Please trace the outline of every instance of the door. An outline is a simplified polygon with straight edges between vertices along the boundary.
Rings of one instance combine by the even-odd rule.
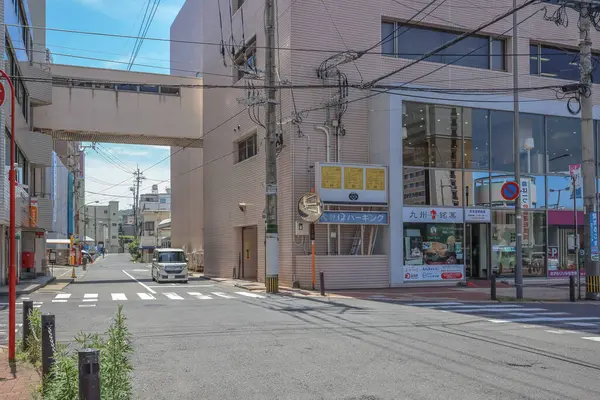
[[[479,224],[466,224],[465,237],[466,244],[465,248],[466,274],[467,278],[478,279],[489,279],[489,258],[490,254],[489,241],[489,224]]]
[[[258,264],[257,249],[258,231],[256,225],[251,227],[246,227],[242,228],[242,261],[241,265],[242,269],[240,274],[242,279],[247,279],[256,280],[258,276],[257,272]]]

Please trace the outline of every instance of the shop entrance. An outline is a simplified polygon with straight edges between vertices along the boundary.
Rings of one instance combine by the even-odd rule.
[[[489,236],[489,224],[483,223],[467,223],[465,234],[465,248],[466,274],[467,278],[474,279],[489,279],[489,274],[490,245]]]

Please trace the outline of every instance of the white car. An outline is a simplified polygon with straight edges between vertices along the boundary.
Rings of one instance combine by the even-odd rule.
[[[182,249],[162,248],[160,249],[155,249],[153,253],[151,272],[152,276],[152,279],[158,283],[167,282],[179,282],[188,283],[188,267],[186,254]]]

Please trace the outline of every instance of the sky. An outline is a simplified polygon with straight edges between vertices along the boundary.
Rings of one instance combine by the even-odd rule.
[[[94,149],[86,148],[86,188],[85,203],[97,201],[101,204],[106,204],[112,200],[118,200],[120,209],[131,208],[132,194],[129,189],[133,182],[133,170],[138,167],[143,171],[162,159],[168,157],[170,151],[169,147],[114,144],[102,143]],[[147,0],[47,0],[47,27],[52,28],[133,36],[138,36],[141,24],[146,8]],[[54,63],[125,70],[135,42],[133,38],[114,38],[97,35],[86,35],[53,31],[48,30],[46,46],[52,51]],[[136,71],[169,74],[169,43],[165,41],[155,41],[145,40],[131,70]],[[162,0],[152,23],[147,33],[147,37],[168,39],[170,26],[185,0]],[[145,179],[140,187],[140,193],[149,192],[152,184],[158,184],[161,192],[169,186],[170,164],[167,158],[165,161],[144,172]],[[128,181],[120,185],[114,186],[130,177]]]

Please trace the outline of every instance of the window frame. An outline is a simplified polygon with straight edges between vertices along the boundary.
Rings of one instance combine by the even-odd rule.
[[[572,53],[574,57],[579,57],[579,50],[566,48],[560,48],[556,46],[548,45],[540,43],[536,43],[535,41],[530,41],[529,46],[529,54],[530,62],[529,75],[553,79],[559,79],[574,82],[579,80],[579,78],[575,79],[571,79],[559,76],[551,76],[545,75],[542,71],[542,49],[553,50],[561,53],[570,54]],[[592,83],[596,84],[600,84],[600,71],[596,72],[595,69],[592,73]],[[592,62],[595,60],[600,61],[600,53],[596,52],[592,52]],[[536,73],[532,73],[532,60],[535,61],[536,69]],[[533,60],[532,51],[534,46],[537,49],[535,57],[537,59]],[[595,77],[598,79],[594,79],[594,74],[599,74]]]
[[[503,37],[494,37],[489,35],[482,34],[478,35],[471,35],[472,38],[484,39],[488,39],[487,52],[487,68],[483,68],[479,66],[465,65],[456,65],[457,59],[451,60],[449,62],[443,61],[444,54],[437,54],[442,58],[441,62],[427,59],[423,60],[429,62],[446,65],[453,65],[499,72],[507,72],[507,56],[506,52],[507,46],[507,39]],[[405,32],[413,28],[423,30],[427,30],[443,34],[455,35],[452,39],[465,33],[457,30],[437,28],[429,26],[423,25],[406,24],[400,21],[396,21],[388,19],[382,19],[380,27],[380,41],[385,38],[382,36],[384,24],[393,24],[393,29],[394,35],[392,39],[393,45],[393,54],[383,51],[383,46],[380,46],[382,56],[394,58],[407,58],[399,55],[398,34],[398,30],[400,26],[406,28]],[[494,59],[499,56],[494,53],[494,42],[502,42],[502,52],[501,56],[502,62],[502,69],[498,69],[494,68]],[[461,59],[462,60],[469,57],[467,56]]]
[[[234,83],[238,82],[246,76],[246,72],[243,71],[241,67],[246,67],[247,62],[250,58],[254,57],[254,66],[256,70],[257,54],[257,38],[255,34],[251,38],[246,41],[243,48],[238,49],[233,59],[234,61],[233,71],[234,79]]]
[[[235,145],[236,151],[236,163],[240,163],[254,157],[258,154],[258,138],[256,130],[255,132],[251,133],[236,141]],[[250,141],[252,141],[252,146],[248,146]],[[241,156],[243,150],[245,156]]]

